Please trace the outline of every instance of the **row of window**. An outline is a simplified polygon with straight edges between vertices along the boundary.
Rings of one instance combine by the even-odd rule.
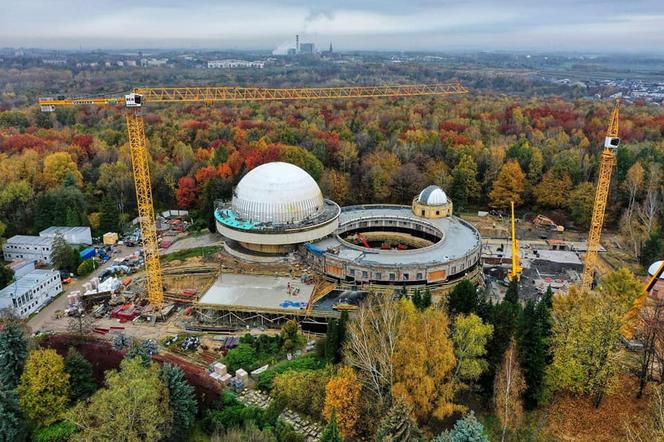
[[[361,275],[361,279],[365,280],[369,279],[369,271],[357,271],[357,273],[355,269],[349,269],[349,274],[354,278]],[[383,280],[383,273],[379,272],[373,272],[373,280]],[[387,280],[392,281],[396,281],[397,276],[395,272],[391,272],[387,274]],[[417,272],[416,275],[415,280],[424,280],[424,274],[421,272]],[[402,280],[410,280],[410,273],[402,273]]]
[[[359,277],[363,280],[369,280],[369,271],[357,271],[351,268],[349,271],[349,275],[354,278]],[[463,262],[459,267],[455,266],[451,266],[451,275],[457,274],[457,268],[459,272],[463,271],[466,267]],[[383,273],[379,272],[373,272],[373,279],[378,281],[383,280]],[[391,272],[387,274],[387,280],[392,281],[396,281],[396,273]],[[424,274],[421,272],[417,272],[415,275],[415,280],[424,280]],[[402,273],[402,280],[410,280],[410,273]]]
[[[7,249],[18,250],[30,251],[30,246],[18,245],[14,245],[9,244],[5,245],[6,250]],[[37,251],[41,251],[50,252],[52,248],[48,247],[44,247],[32,246],[32,250]]]

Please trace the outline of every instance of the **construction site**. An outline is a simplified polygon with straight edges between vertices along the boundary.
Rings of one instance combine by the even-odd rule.
[[[518,279],[523,299],[538,298],[549,288],[564,293],[572,284],[590,288],[611,266],[599,255],[606,251],[599,243],[618,137],[618,106],[614,109],[606,138],[590,232],[569,231],[543,215],[516,218],[514,204],[510,215],[482,212],[461,218],[453,213],[453,202],[439,186],[429,186],[413,197],[412,206],[366,204],[344,208],[324,197],[315,180],[304,170],[290,163],[273,162],[256,167],[240,180],[230,201],[217,200],[214,213],[217,233],[209,234],[187,231],[188,218],[178,213],[155,217],[141,107],[149,103],[210,103],[236,101],[388,97],[465,94],[469,91],[459,84],[440,85],[302,89],[220,88],[143,88],[123,97],[86,99],[44,99],[39,102],[44,111],[53,111],[56,107],[82,104],[124,106],[138,203],[138,231],[112,252],[118,257],[102,265],[85,281],[80,281],[30,321],[35,330],[60,332],[70,329],[72,321],[64,318],[92,317],[91,332],[104,336],[120,333],[161,342],[167,347],[207,366],[219,357],[219,352],[237,345],[237,337],[246,333],[271,333],[291,318],[299,322],[304,333],[324,334],[329,318],[338,318],[344,310],[352,314],[370,293],[388,296],[427,289],[438,303],[461,281],[470,280],[494,300],[501,299],[510,281]]]

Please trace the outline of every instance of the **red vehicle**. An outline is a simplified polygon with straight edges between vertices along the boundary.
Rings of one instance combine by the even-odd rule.
[[[72,278],[70,277],[68,277],[62,280],[63,284],[68,284],[72,282]]]

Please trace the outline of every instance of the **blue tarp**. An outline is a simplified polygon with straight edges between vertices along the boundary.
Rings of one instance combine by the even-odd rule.
[[[325,251],[316,246],[310,243],[306,243],[304,247],[312,253],[318,256],[322,256],[324,252]]]
[[[81,251],[79,255],[84,260],[86,260],[96,256],[96,249],[90,247]]]

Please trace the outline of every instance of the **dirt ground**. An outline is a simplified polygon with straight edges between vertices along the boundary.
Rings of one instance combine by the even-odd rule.
[[[634,425],[641,421],[634,416],[642,416],[648,412],[649,406],[648,396],[636,400],[637,381],[633,378],[626,376],[620,380],[616,391],[605,398],[599,409],[595,409],[589,398],[577,398],[570,395],[563,395],[555,399],[545,410],[548,416],[545,432],[562,441],[589,442],[598,442],[621,441],[625,440],[625,428],[628,423]]]

